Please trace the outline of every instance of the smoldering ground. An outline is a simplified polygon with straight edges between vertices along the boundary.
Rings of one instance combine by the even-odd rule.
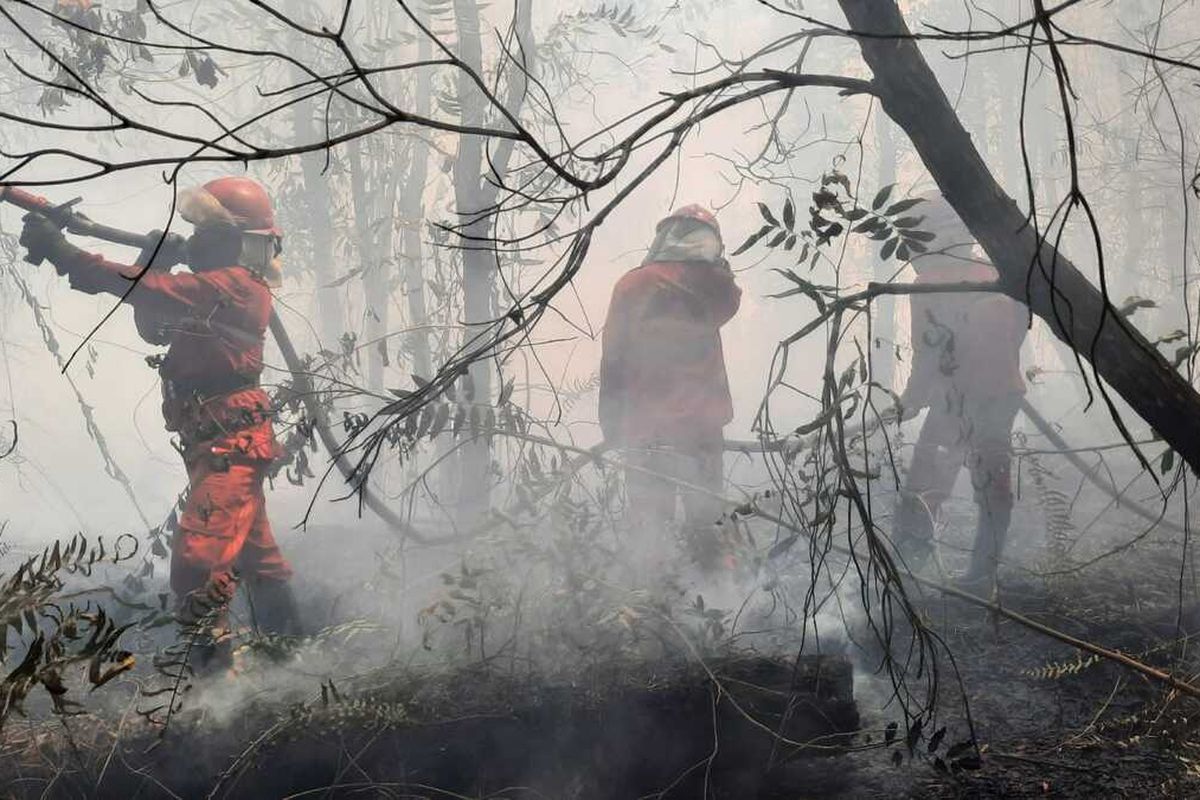
[[[581,525],[590,542],[566,542],[547,524],[514,547],[511,530],[496,543],[481,542],[466,554],[396,559],[396,537],[365,524],[352,529],[316,529],[291,542],[300,576],[306,625],[326,627],[307,642],[273,642],[246,635],[235,659],[239,675],[191,678],[153,760],[136,756],[158,733],[132,726],[112,740],[129,769],[145,770],[181,796],[220,790],[221,794],[271,796],[318,786],[340,771],[329,759],[330,730],[342,741],[380,739],[378,745],[358,753],[356,770],[369,770],[378,786],[410,782],[437,791],[496,791],[508,786],[529,786],[551,796],[625,796],[659,786],[690,792],[697,777],[735,773],[735,786],[746,786],[741,742],[762,731],[745,730],[702,770],[688,769],[709,749],[719,708],[722,730],[746,725],[740,714],[718,702],[702,662],[735,675],[743,661],[741,680],[789,682],[788,654],[792,652],[783,628],[738,659],[724,647],[733,610],[709,604],[740,598],[736,580],[708,583],[693,570],[664,570],[641,585],[618,585],[632,565],[617,562],[603,532]],[[110,714],[123,718],[151,706],[169,677],[139,666],[122,690],[94,696],[93,717],[69,721],[81,737],[103,736],[98,721]],[[145,779],[115,769],[98,774],[96,786],[119,792]],[[855,721],[848,672],[843,675],[839,726],[848,730]],[[162,628],[157,635],[137,636],[142,653],[168,644],[175,632]],[[790,725],[792,737],[829,736],[830,729]],[[767,622],[771,617],[744,601],[746,624]],[[662,541],[663,561],[679,554],[674,542]],[[235,608],[233,626],[246,625],[245,608]],[[95,776],[82,765],[72,783]],[[749,702],[741,689],[729,688],[730,696]],[[776,674],[755,675],[772,664]]]
[[[367,520],[352,527],[324,526],[284,537],[296,564],[309,640],[284,643],[240,631],[236,674],[190,679],[166,733],[137,715],[154,703],[165,677],[152,668],[151,653],[179,635],[171,626],[129,632],[125,646],[136,642],[140,665],[117,683],[81,697],[87,716],[64,718],[66,736],[47,717],[44,697],[27,704],[31,719],[11,718],[5,732],[19,796],[45,792],[49,779],[66,794],[146,792],[181,796],[286,796],[367,791],[441,797],[447,791],[488,796],[637,797],[648,792],[693,797],[707,784],[717,796],[915,796],[962,792],[1009,797],[1047,784],[1061,797],[1116,790],[1144,782],[1148,775],[1169,782],[1181,771],[1144,742],[1122,745],[1120,768],[1110,765],[1112,747],[1156,715],[1165,730],[1183,713],[1103,663],[1078,661],[1069,648],[1055,647],[999,619],[929,593],[922,606],[951,647],[957,673],[944,669],[942,715],[911,741],[897,713],[894,687],[880,668],[884,650],[855,604],[861,592],[854,579],[812,581],[805,547],[732,572],[706,576],[690,566],[670,531],[650,550],[658,569],[652,575],[621,558],[630,533],[622,525],[599,524],[571,506],[515,517],[464,551],[430,553]],[[1069,584],[1069,596],[1048,579],[1029,578],[1046,555],[1046,528],[1039,503],[1023,494],[1015,556],[1003,576],[1015,608],[1053,609],[1043,620],[1131,652],[1154,651],[1156,637],[1170,634],[1170,597],[1114,595],[1095,586]],[[853,709],[837,705],[837,695],[796,695],[792,676],[796,651],[847,659],[853,666]],[[946,570],[957,572],[973,527],[969,488],[960,487],[939,533]],[[942,779],[934,761],[975,737],[991,755],[985,769]],[[1043,708],[1055,708],[1056,728],[1076,731],[1072,745],[1048,755],[1035,749],[1047,736]],[[774,531],[753,518],[736,520],[743,556],[759,551]],[[793,712],[791,730],[769,692],[809,697]],[[122,569],[73,578],[67,589],[117,582]],[[249,629],[252,616],[243,602],[234,609],[234,628]],[[802,601],[810,589],[825,599],[803,619]],[[1086,622],[1071,616],[1083,601],[1101,605]],[[974,718],[968,721],[957,692],[959,678]],[[1119,528],[1089,544],[1101,552]],[[831,737],[838,729],[857,732],[845,743]]]

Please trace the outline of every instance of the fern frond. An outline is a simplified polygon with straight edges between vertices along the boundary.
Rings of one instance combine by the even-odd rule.
[[[1022,670],[1021,675],[1041,680],[1057,680],[1069,676],[1073,676],[1094,665],[1100,661],[1099,656],[1091,655],[1085,657],[1080,652],[1073,660],[1062,662],[1051,662],[1035,669]]]
[[[1052,570],[1060,570],[1069,566],[1069,554],[1074,545],[1077,534],[1077,530],[1071,518],[1071,499],[1054,485],[1058,477],[1045,466],[1036,454],[1030,454],[1026,456],[1029,467],[1029,473],[1035,489],[1037,502],[1042,511],[1045,520],[1046,544],[1049,565]]]

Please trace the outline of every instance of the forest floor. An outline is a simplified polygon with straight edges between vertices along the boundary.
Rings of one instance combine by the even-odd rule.
[[[1093,657],[986,610],[925,591],[920,605],[928,622],[947,645],[967,700],[982,758],[980,769],[953,774],[915,769],[910,777],[872,763],[863,769],[857,788],[843,797],[982,798],[1200,798],[1200,702],[1109,661]],[[1048,574],[1036,568],[1045,557],[1028,559],[1031,564],[1002,572],[997,603],[1069,635],[1124,654],[1194,684],[1200,672],[1200,606],[1181,597],[1180,550],[1178,542],[1147,542],[1076,571]],[[940,721],[954,731],[967,727],[949,669],[943,677],[944,718]],[[1016,543],[1027,553],[1038,552],[1043,531],[1027,524],[1024,533],[1038,541]],[[952,534],[961,559],[971,526],[961,519]]]
[[[746,653],[744,661],[697,663],[604,662],[570,675],[538,676],[489,662],[431,672],[398,660],[357,670],[353,679],[329,681],[321,664],[310,660],[280,671],[221,676],[199,683],[165,737],[141,721],[135,696],[100,691],[83,699],[89,714],[57,720],[33,711],[32,719],[11,718],[0,734],[0,798],[114,797],[161,798],[487,798],[575,800],[703,798],[1089,798],[1200,798],[1200,705],[1108,662],[1094,660],[985,610],[926,592],[919,603],[926,620],[954,656],[943,661],[939,716],[909,750],[903,729],[886,744],[879,733],[900,718],[870,650],[852,652],[857,712],[848,712],[837,691],[813,690],[819,699],[793,716],[790,739],[830,744],[831,751],[796,754],[763,732],[783,730],[777,708],[754,691],[766,675],[776,691],[791,662]],[[1085,579],[1004,573],[999,602],[1039,621],[1187,678],[1200,672],[1184,630],[1196,630],[1196,612],[1177,613],[1178,551],[1150,546],[1137,552],[1137,575],[1129,575],[1128,559],[1111,559],[1090,569]],[[972,737],[982,758],[977,768],[948,768],[951,747]],[[354,662],[354,645],[327,643],[344,662]],[[969,703],[971,725],[963,713],[959,681]],[[931,750],[933,728],[948,729]],[[758,670],[753,680],[744,673],[743,662]],[[279,690],[285,674],[295,690]],[[853,740],[836,734],[858,728]],[[764,777],[765,763],[778,765]]]
[[[1091,662],[1012,623],[953,601],[930,600],[930,620],[952,648],[983,759],[978,769],[943,771],[933,762],[953,741],[969,736],[952,674],[943,676],[945,743],[930,755],[927,734],[908,756],[902,731],[892,744],[843,754],[803,756],[762,779],[759,768],[771,747],[739,717],[744,710],[775,729],[779,717],[749,701],[726,665],[713,664],[722,690],[703,672],[672,665],[614,664],[570,682],[546,682],[499,673],[482,665],[439,676],[395,667],[288,703],[246,703],[236,714],[184,713],[162,741],[129,715],[99,714],[49,726],[11,722],[4,738],[2,797],[179,797],[634,798],[1087,798],[1200,797],[1200,732],[1196,728],[1197,705],[1110,664]],[[1150,617],[1113,621],[1109,609],[1094,609],[1088,623],[1055,609],[1054,599],[1027,586],[1009,586],[1007,604],[1051,624],[1166,668],[1177,662],[1179,651],[1158,648],[1173,620]],[[893,709],[871,711],[873,688],[860,696],[861,729],[878,731],[896,716]],[[209,694],[247,691],[236,678],[222,677],[196,689]],[[663,776],[668,762],[693,764],[692,771],[668,769],[678,780]],[[853,745],[868,744],[860,732]]]
[[[982,754],[981,768],[952,775],[913,766],[907,777],[874,763],[860,768],[862,780],[842,797],[983,798],[1200,798],[1200,730],[1196,719],[1200,701],[1181,696],[1126,669],[1055,644],[1013,622],[954,601],[936,601],[929,610],[935,627],[953,652]],[[1162,644],[1174,638],[1174,615],[1153,611],[1113,618],[1125,606],[1093,592],[1081,591],[1071,597],[1071,608],[1030,584],[1009,583],[1000,599],[1005,606],[1073,635],[1131,655],[1146,663],[1184,676],[1197,674],[1195,655]],[[949,706],[943,722],[953,730],[966,727],[961,711]]]

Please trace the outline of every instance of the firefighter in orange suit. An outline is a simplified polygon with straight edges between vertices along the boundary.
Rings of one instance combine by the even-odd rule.
[[[160,365],[165,427],[178,435],[190,485],[171,557],[171,586],[185,608],[190,598],[232,597],[234,571],[249,580],[252,605],[260,627],[276,632],[294,632],[298,618],[289,581],[293,571],[273,538],[262,485],[270,464],[279,454],[268,396],[260,386],[265,332],[272,309],[271,287],[279,285],[281,237],[268,194],[260,184],[247,177],[224,177],[181,195],[180,215],[195,227],[183,254],[165,254],[125,299],[134,309],[138,332],[148,342],[169,347]],[[52,262],[73,288],[86,293],[125,295],[138,268],[112,262],[71,245],[54,223],[42,215],[29,214],[20,241]],[[173,273],[166,267],[185,259],[189,270]]]
[[[623,275],[614,289],[604,330],[600,379],[599,418],[607,445],[631,449],[630,458],[650,470],[718,493],[722,487],[723,428],[734,417],[719,329],[738,311],[741,293],[725,258],[719,225],[712,213],[696,204],[679,209],[658,223],[655,237],[643,264]],[[681,496],[689,541],[701,563],[711,566],[718,555],[714,525],[723,513],[720,502],[703,493],[677,489],[677,483],[633,473],[627,483],[627,500],[639,527],[661,527],[675,517],[677,496]]]

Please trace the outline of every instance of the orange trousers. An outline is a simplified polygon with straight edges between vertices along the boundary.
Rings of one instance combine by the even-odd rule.
[[[174,540],[171,564],[171,586],[180,600],[211,584],[232,593],[232,574],[235,569],[243,577],[282,581],[291,578],[292,570],[273,537],[267,514],[263,483],[269,461],[253,459],[228,459],[204,454],[188,460],[189,494],[180,522],[180,529]]]

